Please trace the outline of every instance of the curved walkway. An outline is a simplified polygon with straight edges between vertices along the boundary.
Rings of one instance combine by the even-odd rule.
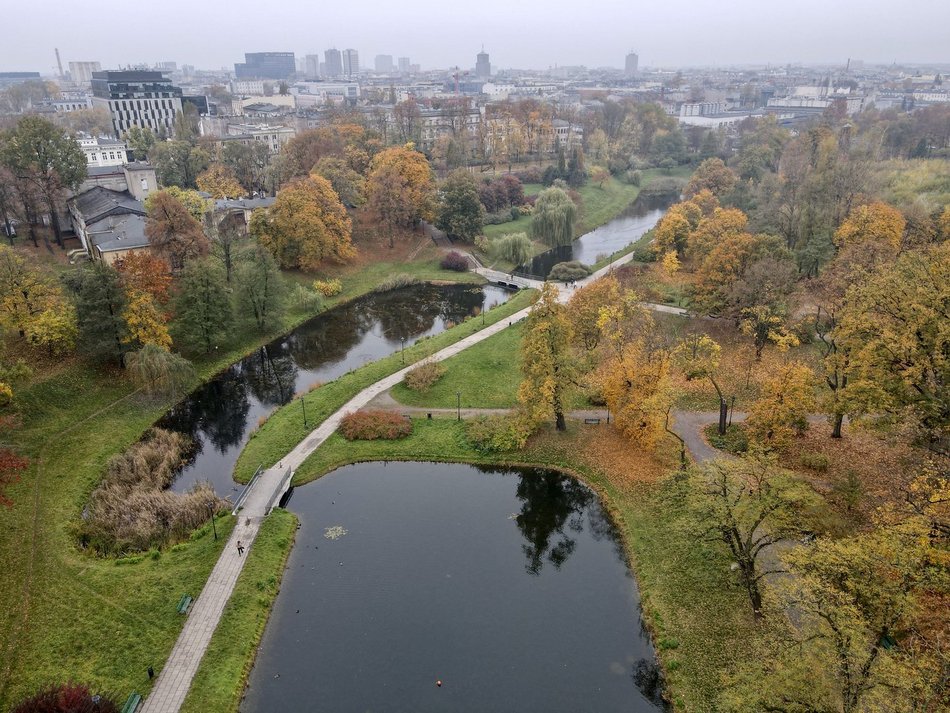
[[[143,713],[177,713],[181,708],[201,661],[242,570],[245,559],[236,549],[239,541],[246,550],[253,545],[262,522],[282,493],[290,471],[295,471],[338,427],[344,415],[361,408],[400,382],[414,365],[409,365],[361,391],[316,428],[275,466],[262,472],[250,487],[239,515],[238,522],[193,607],[175,645],[142,709]],[[436,361],[445,360],[478,343],[495,335],[528,315],[530,306],[441,350],[430,358]],[[493,282],[502,281],[512,283],[507,274],[480,267],[474,271]],[[614,263],[597,271],[577,284],[587,284],[610,272],[614,266],[631,259],[625,256]],[[687,310],[663,305],[644,303],[650,309],[685,316]],[[519,287],[541,287],[542,281],[519,278]],[[559,287],[561,301],[566,302],[574,291],[565,285]]]

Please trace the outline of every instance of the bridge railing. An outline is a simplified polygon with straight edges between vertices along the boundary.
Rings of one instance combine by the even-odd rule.
[[[263,464],[260,464],[251,479],[246,485],[239,496],[232,511],[232,515],[236,515],[243,505],[253,486],[263,471]]]

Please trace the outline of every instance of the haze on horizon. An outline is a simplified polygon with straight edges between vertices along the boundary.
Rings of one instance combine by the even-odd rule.
[[[358,49],[362,66],[372,66],[374,55],[408,56],[424,69],[474,66],[476,52],[484,45],[495,70],[507,68],[544,69],[555,65],[622,66],[626,52],[638,51],[641,66],[698,66],[757,64],[843,64],[850,58],[872,63],[950,63],[950,3],[935,3],[931,0],[906,0],[898,5],[884,0],[801,0],[793,4],[762,3],[758,0],[731,0],[728,5],[694,0],[676,4],[622,0],[594,0],[576,5],[538,0],[489,0],[451,5],[435,0],[329,5],[287,0],[266,3],[236,0],[208,4],[169,0],[153,5],[117,4],[104,12],[63,0],[41,0],[9,6],[0,13],[8,30],[0,59],[0,71],[56,72],[54,48],[59,48],[65,68],[69,61],[100,61],[104,69],[130,64],[175,61],[205,69],[230,68],[249,51],[293,51],[298,55],[321,53],[329,47]]]

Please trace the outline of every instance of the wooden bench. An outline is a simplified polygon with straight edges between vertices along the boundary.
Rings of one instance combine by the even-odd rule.
[[[138,693],[132,692],[129,696],[121,710],[121,713],[135,713],[142,701],[142,697]]]
[[[184,594],[179,601],[177,608],[178,613],[182,614],[186,614],[193,600],[191,596]]]
[[[583,422],[587,425],[598,425],[602,422],[600,418],[585,418]]]

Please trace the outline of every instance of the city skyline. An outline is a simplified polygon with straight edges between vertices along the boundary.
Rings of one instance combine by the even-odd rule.
[[[56,73],[55,47],[59,49],[65,65],[68,61],[100,61],[103,68],[171,60],[205,69],[230,68],[248,52],[292,51],[299,57],[333,48],[353,48],[368,58],[380,54],[411,57],[425,69],[475,66],[475,54],[483,47],[491,55],[492,71],[508,68],[543,70],[556,65],[623,68],[627,52],[637,51],[641,67],[812,64],[843,64],[850,58],[873,63],[948,63],[945,28],[950,24],[950,7],[935,7],[926,0],[907,0],[896,17],[883,3],[848,0],[832,8],[815,0],[806,0],[794,7],[762,7],[745,0],[727,7],[640,7],[609,0],[597,0],[585,6],[586,12],[567,23],[560,14],[542,11],[551,5],[533,0],[515,6],[495,0],[480,4],[481,15],[460,26],[451,9],[427,0],[417,0],[399,7],[333,7],[319,10],[285,0],[277,8],[280,17],[295,17],[287,27],[248,21],[261,7],[246,0],[236,0],[223,15],[218,9],[169,0],[160,7],[119,7],[111,11],[116,22],[149,27],[149,33],[96,34],[100,21],[76,6],[49,0],[37,4],[15,6],[3,11],[9,27],[28,27],[50,12],[60,20],[39,40],[22,32],[8,38],[0,70]],[[216,28],[212,34],[182,28],[182,17],[188,26]]]

